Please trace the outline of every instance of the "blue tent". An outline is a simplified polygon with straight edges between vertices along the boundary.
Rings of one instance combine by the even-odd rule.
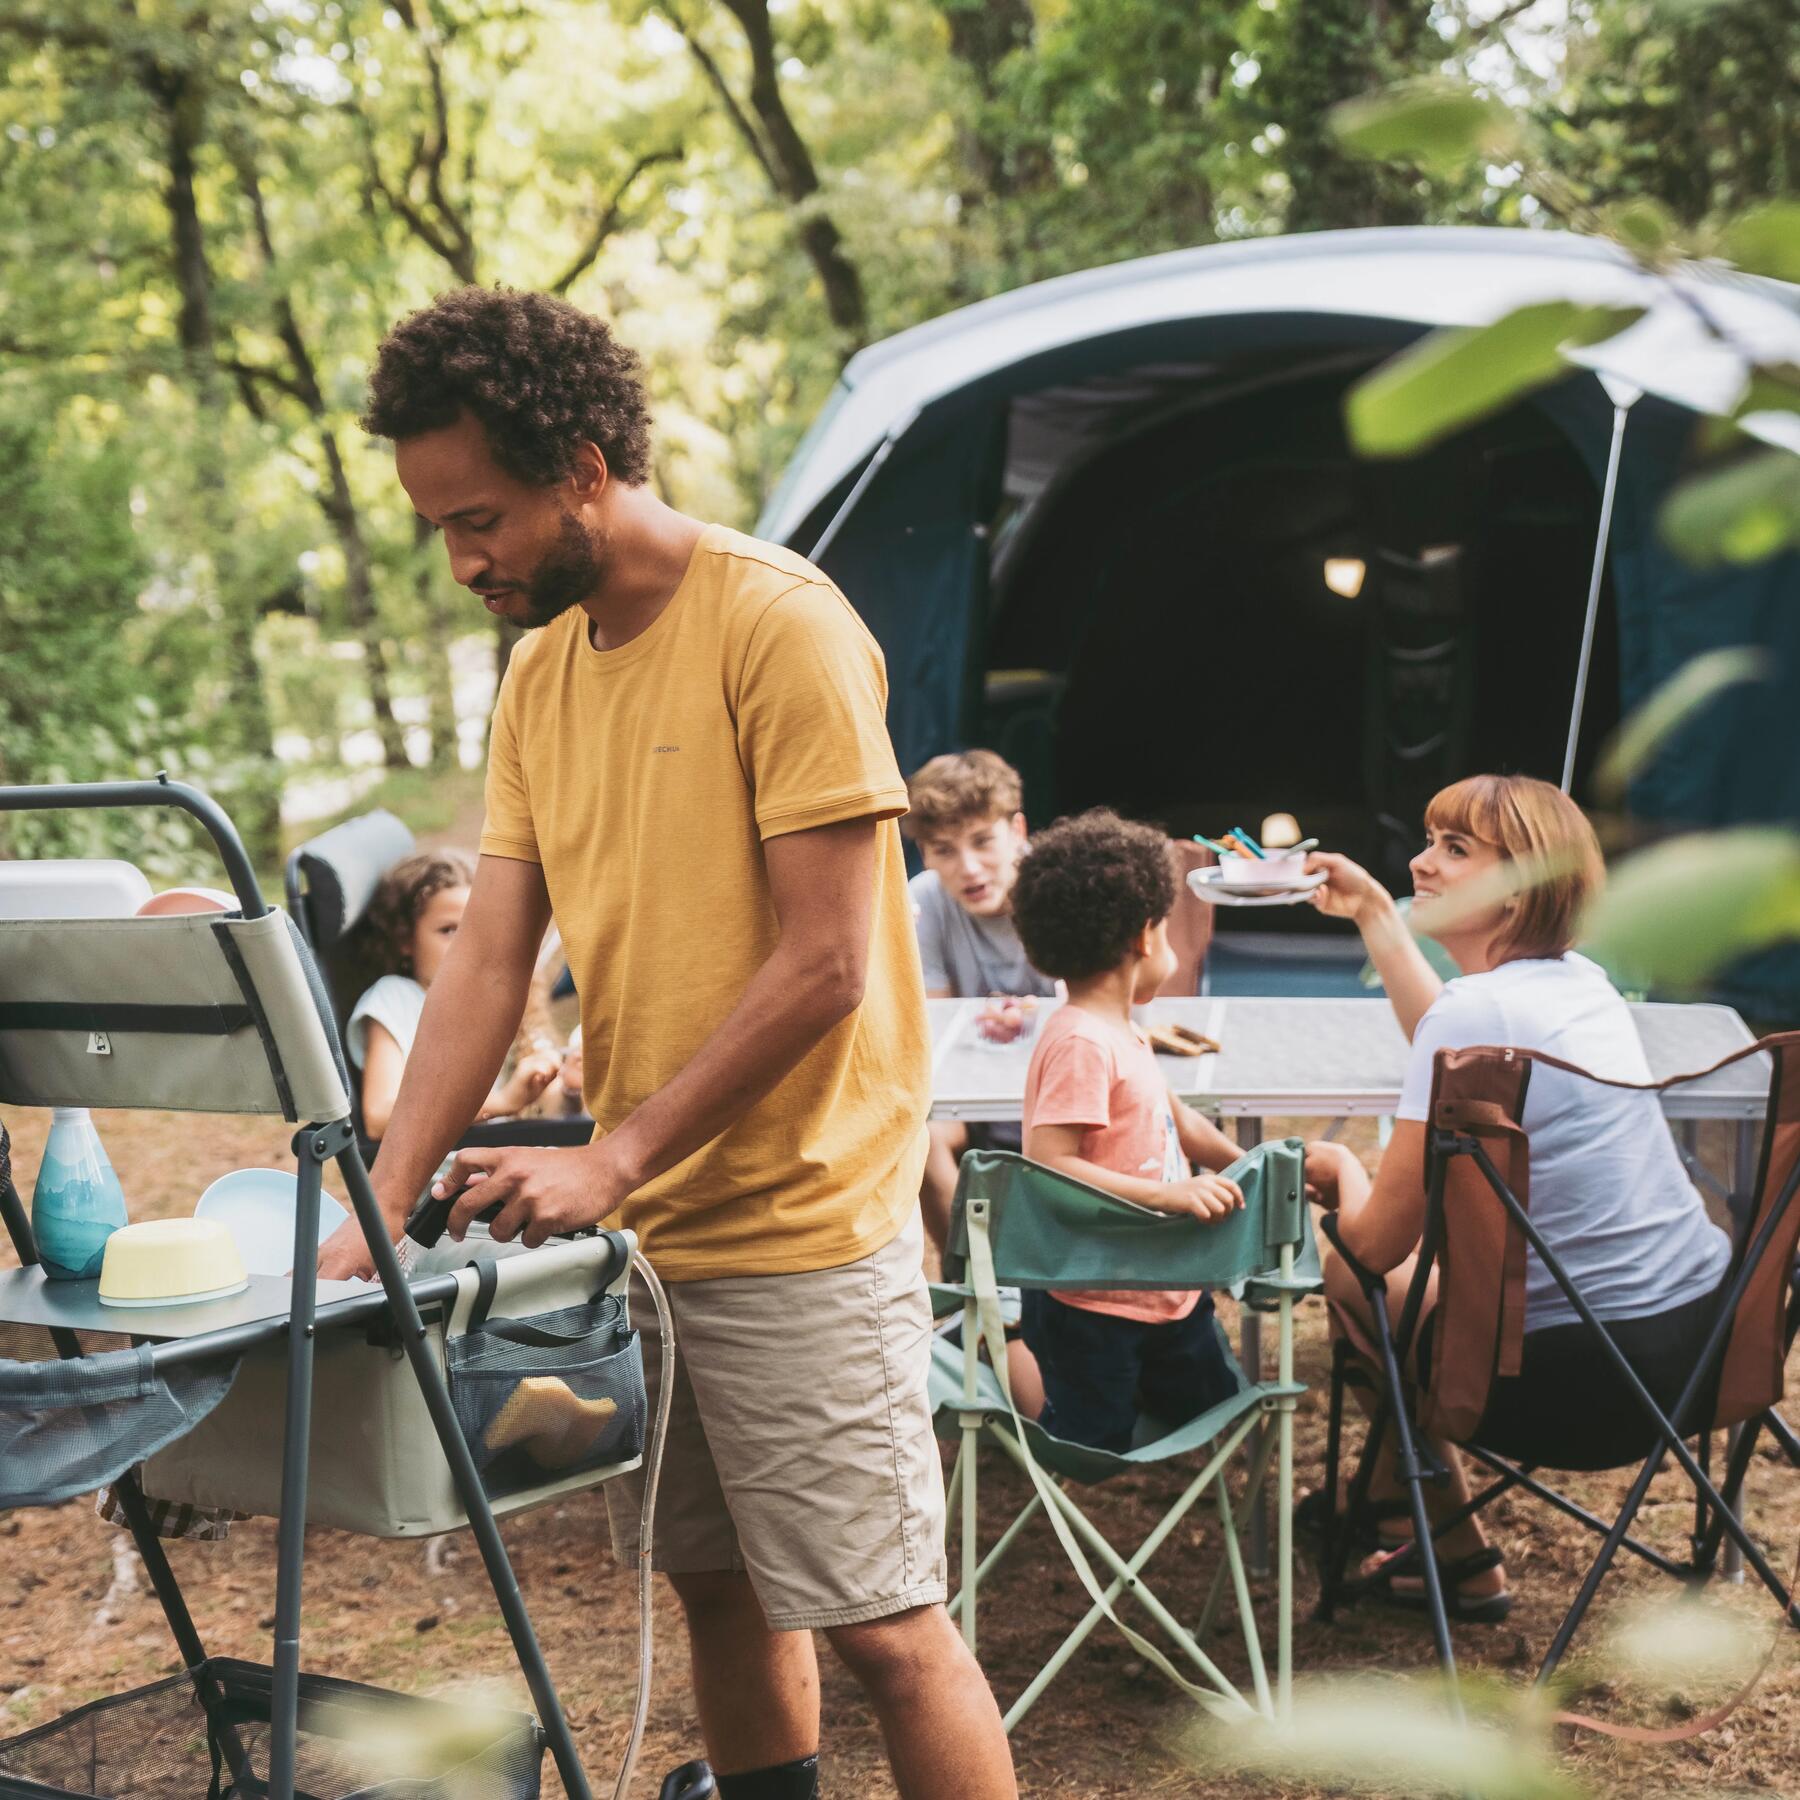
[[[900,334],[855,356],[764,512],[759,534],[818,556],[875,631],[889,660],[891,729],[904,768],[957,745],[990,743],[1024,769],[1032,817],[1105,801],[1183,832],[1246,824],[1283,809],[1402,888],[1424,798],[1454,775],[1496,766],[1558,778],[1571,756],[1578,796],[1598,745],[1619,716],[1700,649],[1750,643],[1771,652],[1776,678],[1714,704],[1669,746],[1633,789],[1633,814],[1645,829],[1800,818],[1800,558],[1705,573],[1681,565],[1656,538],[1657,503],[1688,460],[1696,415],[1730,408],[1742,383],[1744,357],[1800,362],[1800,290],[1711,270],[1656,284],[1606,243],[1547,232],[1428,228],[1339,232],[1205,247],[1088,271],[996,297]],[[1483,323],[1527,301],[1557,297],[1650,306],[1646,317],[1549,390],[1405,463],[1360,461],[1343,441],[1343,390],[1396,348],[1441,325]],[[1736,972],[1729,997],[1759,1017],[1800,1017],[1800,955],[1776,953]],[[1791,416],[1761,415],[1757,433],[1800,450]],[[1605,490],[1614,502],[1598,583],[1590,584]],[[1306,908],[1271,917],[1302,938],[1317,925]],[[1576,699],[1585,625],[1593,636],[1584,707]]]

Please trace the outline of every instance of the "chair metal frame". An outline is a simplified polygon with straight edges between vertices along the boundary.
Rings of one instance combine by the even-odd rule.
[[[580,1147],[591,1142],[595,1123],[586,1114],[562,1116],[533,1116],[492,1120],[473,1124],[457,1142],[456,1148],[547,1147]],[[327,832],[291,850],[284,864],[283,882],[289,915],[314,955],[335,1010],[347,1017],[348,1007],[333,989],[332,973],[326,965],[326,946],[321,944],[317,909],[307,867],[308,854],[331,833]],[[359,1082],[351,1081],[351,1115],[356,1128],[358,1147],[366,1163],[372,1164],[379,1149],[379,1139],[369,1136],[363,1122]],[[344,823],[354,825],[392,815],[364,813]],[[345,929],[347,935],[357,922],[354,918]]]
[[[1368,1584],[1346,1579],[1346,1561],[1364,1512],[1378,1451],[1391,1427],[1414,1533],[1411,1544],[1386,1562],[1385,1572],[1419,1572],[1438,1662],[1454,1678],[1455,1663],[1437,1558],[1416,1548],[1477,1514],[1502,1494],[1521,1488],[1582,1525],[1603,1540],[1538,1669],[1538,1685],[1553,1677],[1618,1552],[1624,1548],[1666,1574],[1692,1582],[1712,1573],[1722,1542],[1734,1544],[1793,1624],[1800,1626],[1800,1607],[1737,1516],[1741,1488],[1759,1432],[1766,1428],[1799,1467],[1800,1441],[1770,1404],[1753,1412],[1734,1435],[1721,1488],[1684,1439],[1709,1433],[1715,1421],[1699,1415],[1722,1371],[1745,1294],[1785,1229],[1783,1343],[1791,1346],[1800,1315],[1792,1251],[1800,1154],[1766,1207],[1755,1206],[1738,1224],[1727,1280],[1699,1359],[1670,1414],[1664,1415],[1531,1218],[1529,1209],[1488,1152],[1481,1106],[1442,1102],[1446,1071],[1480,1058],[1522,1064],[1519,1105],[1531,1063],[1544,1063],[1594,1081],[1603,1080],[1538,1052],[1487,1047],[1438,1053],[1429,1137],[1426,1216],[1417,1263],[1396,1327],[1390,1320],[1385,1276],[1368,1269],[1345,1247],[1336,1217],[1325,1215],[1322,1228],[1362,1288],[1375,1323],[1381,1386],[1341,1524],[1327,1508],[1318,1617],[1329,1622],[1338,1603],[1354,1599]],[[1539,1463],[1516,1463],[1460,1436],[1458,1446],[1495,1475],[1494,1480],[1434,1527],[1425,1508],[1424,1483],[1442,1475],[1421,1452],[1420,1429],[1407,1402],[1402,1367],[1424,1320],[1424,1303],[1430,1276],[1444,1253],[1452,1164],[1466,1157],[1503,1209],[1507,1228],[1535,1251],[1656,1436],[1617,1514],[1609,1523],[1536,1478]],[[1653,1478],[1671,1455],[1694,1487],[1697,1509],[1690,1559],[1679,1563],[1630,1535]],[[1756,1191],[1763,1194],[1770,1179],[1783,1086],[1783,1058],[1800,1056],[1800,1031],[1768,1036],[1722,1060],[1718,1068],[1756,1054],[1770,1054],[1774,1069]],[[1341,1332],[1334,1343],[1324,1492],[1338,1492],[1344,1389],[1351,1381],[1354,1350]],[[1697,1079],[1709,1070],[1650,1085],[1655,1091]]]
[[[549,1749],[570,1800],[592,1800],[592,1792],[468,1443],[459,1424],[443,1373],[432,1359],[420,1307],[451,1304],[459,1290],[454,1274],[408,1282],[380,1211],[347,1109],[342,1116],[300,1124],[291,1144],[299,1165],[292,1303],[289,1313],[155,1346],[152,1361],[158,1367],[231,1358],[262,1344],[287,1340],[287,1386],[273,1637],[273,1710],[268,1793],[270,1800],[295,1800],[302,1581],[315,1337],[322,1330],[366,1329],[379,1315],[390,1315],[434,1425]],[[187,811],[205,828],[226,869],[244,919],[260,919],[270,911],[238,833],[223,810],[206,793],[164,778],[157,781],[0,788],[0,811],[173,806]],[[373,1255],[380,1291],[318,1307],[315,1261],[323,1166],[334,1161]],[[207,1654],[132,1473],[115,1483],[121,1507],[186,1669],[203,1670]],[[0,1214],[25,1269],[37,1264],[36,1246],[24,1205],[10,1182],[0,1185]],[[629,1236],[609,1231],[616,1275],[635,1254]],[[64,1359],[83,1354],[74,1332],[53,1328],[54,1347]],[[265,1038],[278,1089],[286,1090],[272,1041]],[[203,1705],[209,1700],[203,1673],[196,1690]],[[337,1041],[331,1020],[320,1017],[332,1045]],[[94,1012],[94,1029],[107,1028],[103,1010]]]
[[[1028,1427],[1013,1408],[1007,1384],[996,1284],[1010,1280],[990,1246],[991,1202],[981,1186],[997,1165],[1020,1164],[1041,1178],[1121,1209],[1127,1204],[1006,1152],[971,1151],[962,1159],[950,1243],[967,1245],[965,1285],[940,1291],[962,1301],[961,1395],[939,1395],[939,1411],[955,1415],[960,1441],[947,1495],[952,1530],[960,1518],[963,1586],[949,1604],[971,1652],[978,1650],[977,1614],[981,1588],[1040,1511],[1048,1518],[1092,1604],[1002,1718],[1010,1734],[1104,1618],[1114,1624],[1136,1650],[1197,1701],[1228,1713],[1286,1717],[1292,1702],[1292,1511],[1294,1411],[1303,1388],[1294,1381],[1293,1310],[1296,1300],[1317,1288],[1317,1260],[1303,1202],[1298,1206],[1299,1235],[1281,1244],[1272,1264],[1243,1271],[1258,1303],[1277,1313],[1277,1374],[1272,1382],[1253,1372],[1243,1391],[1257,1398],[1212,1438],[1193,1446],[1206,1460],[1129,1557],[1116,1549],[1070,1495],[1068,1481],[1049,1477],[1031,1452]],[[1190,1632],[1141,1578],[1144,1567],[1209,1490],[1218,1512],[1224,1552],[1196,1627]],[[1273,1460],[1278,1494],[1277,1643],[1275,1682],[1271,1691],[1239,1534],[1251,1528]],[[979,1546],[978,1455],[985,1434],[1033,1484],[1030,1500],[984,1555]],[[1228,1578],[1242,1627],[1254,1699],[1242,1694],[1201,1646],[1213,1629]],[[1127,1593],[1141,1606],[1172,1647],[1201,1678],[1194,1683],[1163,1651],[1120,1619],[1114,1605]],[[1270,1142],[1247,1154],[1289,1154],[1296,1194],[1300,1180],[1298,1143]],[[1244,1491],[1234,1502],[1226,1479],[1235,1456],[1248,1445]],[[980,1349],[985,1342],[1003,1405],[981,1392]],[[1111,1581],[1102,1589],[1081,1546],[1101,1564]],[[1088,1286],[1121,1285],[1095,1279]],[[1080,1279],[1055,1284],[1079,1288]]]

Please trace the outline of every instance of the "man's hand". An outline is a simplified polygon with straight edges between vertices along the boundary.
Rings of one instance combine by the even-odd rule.
[[[1222,1219],[1243,1206],[1243,1196],[1237,1184],[1221,1175],[1211,1172],[1203,1172],[1167,1186],[1168,1203],[1163,1210],[1190,1215],[1207,1224]]]
[[[626,1198],[634,1185],[618,1166],[603,1142],[578,1148],[474,1148],[458,1151],[445,1173],[432,1183],[431,1194],[440,1199],[463,1189],[449,1218],[448,1233],[460,1243],[473,1220],[497,1204],[502,1209],[487,1227],[494,1239],[507,1243],[518,1237],[529,1249],[539,1247],[553,1235],[564,1235],[598,1224]]]
[[[322,1280],[371,1279],[374,1274],[373,1261],[358,1218],[353,1214],[321,1246],[317,1267],[318,1278]]]

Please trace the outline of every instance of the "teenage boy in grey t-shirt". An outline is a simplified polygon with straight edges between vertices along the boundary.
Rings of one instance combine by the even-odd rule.
[[[925,869],[909,882],[927,994],[933,998],[968,996],[1048,997],[1056,985],[1030,966],[1011,920],[1011,896],[1019,860],[1027,845],[1020,776],[1006,761],[989,750],[936,756],[908,780],[909,809],[900,829],[918,845]],[[927,1230],[941,1251],[947,1234],[960,1156],[970,1141],[970,1128],[961,1122],[937,1120],[930,1124],[931,1146],[921,1186],[921,1206]],[[998,1147],[1019,1149],[1017,1125],[985,1127],[985,1141]]]

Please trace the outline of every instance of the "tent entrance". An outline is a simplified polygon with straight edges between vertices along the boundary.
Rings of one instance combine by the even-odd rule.
[[[1413,461],[1379,464],[1351,456],[1340,419],[1347,373],[1337,370],[1194,405],[1072,460],[997,533],[982,715],[969,741],[994,744],[1024,769],[1033,819],[1105,803],[1183,834],[1259,827],[1270,812],[1293,812],[1304,832],[1354,856],[1404,894],[1425,800],[1446,782],[1479,769],[1559,777],[1573,690],[1598,505],[1594,480],[1569,442],[1535,407],[1520,407]],[[1609,586],[1603,601],[1576,785],[1618,714],[1617,624]],[[1220,927],[1307,932],[1325,926],[1308,907],[1222,915]]]

